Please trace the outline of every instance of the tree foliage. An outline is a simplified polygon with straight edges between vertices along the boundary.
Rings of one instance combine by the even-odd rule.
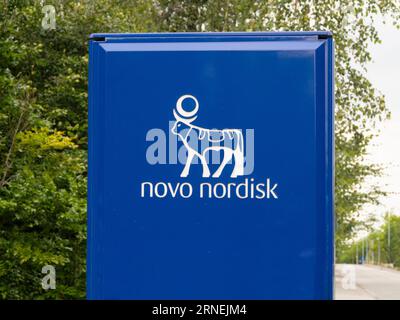
[[[135,0],[131,1],[113,0],[57,0],[44,2],[35,0],[4,0],[0,5],[0,298],[81,298],[85,296],[86,187],[87,111],[87,67],[88,61],[87,40],[90,33],[101,32],[214,31],[329,30],[333,32],[336,44],[336,189],[337,241],[339,246],[352,235],[356,226],[356,213],[367,203],[376,202],[381,192],[377,187],[364,192],[360,187],[366,177],[379,174],[379,168],[363,161],[367,146],[373,135],[373,127],[388,116],[383,96],[376,91],[365,76],[365,64],[370,61],[368,42],[377,43],[379,39],[373,21],[377,14],[394,17],[394,21],[399,21],[400,5],[397,0],[267,0],[261,1],[239,0]],[[42,267],[47,264],[55,265],[57,274],[57,290],[44,291],[40,284]],[[56,10],[56,29],[44,30],[41,26],[43,4],[53,4]]]
[[[368,236],[361,239],[346,246],[342,251],[339,257],[339,262],[346,263],[363,263],[361,262],[372,264],[390,264],[397,268],[400,268],[400,216],[387,213],[385,217],[384,224],[379,228],[369,233]]]
[[[129,5],[124,1],[55,1],[57,16],[55,30],[45,30],[40,26],[44,16],[40,1],[3,1],[0,6],[0,211],[0,297],[13,299],[30,298],[85,298],[86,241],[87,109],[87,69],[88,59],[87,40],[90,33],[120,31],[142,32],[151,27],[152,23],[149,2],[132,1]],[[41,286],[42,268],[46,265],[53,265],[56,269],[56,290],[44,291]]]

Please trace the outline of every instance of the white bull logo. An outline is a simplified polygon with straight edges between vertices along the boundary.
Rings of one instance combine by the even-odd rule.
[[[174,108],[173,113],[176,121],[171,130],[172,133],[180,137],[188,153],[185,166],[180,176],[183,177],[188,177],[191,164],[194,157],[197,156],[201,162],[203,170],[202,177],[210,177],[210,172],[206,158],[206,153],[210,151],[223,151],[223,160],[218,168],[212,176],[214,178],[219,177],[223,170],[230,160],[234,159],[235,164],[231,176],[233,178],[244,175],[244,145],[242,132],[238,129],[228,129],[218,130],[202,128],[191,124],[197,118],[196,114],[199,108],[198,100],[193,95],[183,95],[178,100],[176,104],[176,111]],[[189,143],[189,135],[194,130],[199,140],[207,139],[211,143],[219,142],[220,143],[225,142],[225,146],[219,145],[212,145],[199,152],[192,147]],[[190,111],[183,110],[182,103],[185,99],[192,99],[196,106]]]

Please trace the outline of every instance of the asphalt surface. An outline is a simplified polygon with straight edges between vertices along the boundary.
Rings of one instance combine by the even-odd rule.
[[[335,300],[400,300],[400,271],[371,265],[353,265],[337,264],[335,271]]]

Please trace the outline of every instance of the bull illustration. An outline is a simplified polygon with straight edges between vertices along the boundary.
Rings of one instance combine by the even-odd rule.
[[[234,167],[230,177],[235,178],[244,175],[244,145],[242,132],[238,129],[226,129],[220,130],[201,128],[191,123],[197,118],[196,114],[199,108],[198,100],[193,95],[183,95],[177,100],[176,107],[173,111],[174,116],[176,120],[171,130],[173,134],[179,136],[188,152],[186,163],[180,177],[187,177],[189,174],[190,167],[194,157],[198,157],[201,162],[203,171],[201,177],[210,177],[210,171],[207,162],[206,153],[210,151],[223,151],[223,159],[218,168],[212,175],[213,178],[218,178],[229,161],[232,159],[234,160]],[[199,152],[192,147],[189,143],[189,135],[194,130],[199,141],[206,139],[211,143],[219,142],[220,144],[226,142],[230,146],[222,145],[212,145]],[[185,99],[192,99],[195,103],[195,107],[190,111],[183,110],[182,103]]]

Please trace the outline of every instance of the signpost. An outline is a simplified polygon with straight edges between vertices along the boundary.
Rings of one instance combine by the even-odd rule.
[[[89,107],[88,268],[87,276],[88,299],[332,299],[333,285],[333,45],[330,32],[264,33],[99,34],[92,35],[90,42]]]

